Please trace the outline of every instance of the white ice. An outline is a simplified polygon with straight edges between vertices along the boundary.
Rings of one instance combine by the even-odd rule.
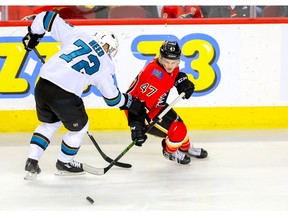
[[[125,215],[130,214],[136,216],[139,212],[145,215],[153,214],[190,215],[199,215],[210,212],[214,215],[218,213],[230,215],[236,213],[251,212],[271,215],[288,213],[288,129],[275,129],[273,130],[265,130],[189,131],[190,137],[195,146],[205,148],[209,154],[208,158],[202,160],[193,158],[189,165],[180,165],[166,159],[162,156],[161,147],[161,139],[150,136],[142,148],[135,146],[126,153],[120,161],[132,164],[132,168],[128,169],[113,166],[104,176],[95,176],[87,173],[81,176],[54,176],[56,169],[55,165],[60,148],[60,143],[64,132],[59,132],[55,135],[40,162],[42,173],[33,181],[27,181],[23,179],[25,175],[24,166],[28,155],[29,143],[32,133],[0,133],[0,171],[1,175],[0,182],[1,191],[0,198],[0,215],[14,214],[18,215],[24,212],[41,216],[45,213],[62,212],[60,214],[79,215],[83,212],[87,215],[106,215],[112,212],[113,215]],[[104,152],[112,158],[116,157],[131,143],[129,131],[90,131]],[[76,157],[77,161],[84,162],[97,167],[104,167],[108,165],[101,157],[87,135]],[[91,205],[86,199],[88,195],[96,201]]]

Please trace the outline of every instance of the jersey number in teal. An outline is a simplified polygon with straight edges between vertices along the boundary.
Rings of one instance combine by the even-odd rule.
[[[84,69],[86,74],[91,75],[95,73],[99,70],[100,64],[100,62],[97,56],[92,54],[89,54],[92,51],[92,50],[85,42],[80,39],[78,39],[78,40],[74,42],[74,45],[78,47],[80,47],[80,49],[75,50],[68,54],[63,54],[59,56],[59,57],[63,59],[68,63],[72,61],[76,57],[88,54],[87,59],[88,57],[89,63],[87,60],[83,59],[73,65],[72,66],[73,69],[79,72],[81,72],[82,69]],[[90,66],[89,62],[92,63],[94,65]]]

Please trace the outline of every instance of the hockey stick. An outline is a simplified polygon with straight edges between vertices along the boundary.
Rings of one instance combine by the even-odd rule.
[[[97,149],[104,160],[110,163],[114,160],[112,159],[105,154],[101,149],[92,135],[87,131],[87,133],[89,137],[93,143],[96,148]],[[122,162],[119,162],[115,163],[115,165],[120,167],[127,168],[131,168],[132,166],[131,164],[121,163]],[[43,58],[40,54],[36,48],[33,48],[33,50],[42,63],[43,64],[45,64],[45,62]]]
[[[45,62],[43,58],[40,54],[36,48],[33,48],[33,50],[37,56],[40,60],[42,64],[45,64]]]
[[[104,168],[99,168],[93,167],[89,165],[84,163],[83,165],[83,169],[88,172],[95,175],[103,175],[108,171],[110,170],[112,166],[114,166],[117,161],[121,158],[136,144],[137,140],[136,139],[124,149],[108,166]],[[156,123],[162,119],[164,115],[168,113],[173,106],[185,95],[185,92],[182,92],[170,105],[161,112],[158,116],[154,118],[152,122],[150,123],[145,132],[146,133],[153,128]]]
[[[110,163],[114,160],[109,157],[103,152],[98,144],[94,138],[89,132],[88,130],[87,133],[90,139],[100,154],[104,160]],[[133,166],[130,164],[120,162],[116,162],[115,165],[116,166],[124,168],[130,168]]]

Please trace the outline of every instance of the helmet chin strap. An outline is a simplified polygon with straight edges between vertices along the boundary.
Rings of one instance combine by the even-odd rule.
[[[111,57],[115,57],[116,53],[117,55],[117,50],[113,48],[112,48],[108,50],[108,52]]]

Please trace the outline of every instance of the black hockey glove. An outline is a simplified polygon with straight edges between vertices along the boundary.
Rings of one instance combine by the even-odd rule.
[[[132,96],[129,94],[124,93],[123,95],[125,96],[125,104],[119,108],[122,110],[127,110],[132,113],[136,115],[143,113],[145,109],[145,103],[140,101],[136,98]]]
[[[22,42],[24,46],[24,48],[28,51],[30,51],[38,45],[40,41],[43,37],[45,34],[46,33],[42,34],[34,34],[31,32],[31,28],[32,27],[28,26],[28,32],[25,36],[24,38],[23,36]]]
[[[141,123],[137,122],[132,122],[131,124],[130,122],[131,137],[134,142],[135,138],[137,141],[135,145],[141,147],[144,142],[146,141],[147,137],[147,135],[145,133],[145,125],[144,127]]]
[[[185,73],[181,72],[179,72],[178,76],[176,78],[175,84],[174,84],[177,89],[179,95],[180,94],[183,92],[185,92],[185,96],[183,97],[188,100],[193,93],[195,88],[194,84],[190,81]]]

